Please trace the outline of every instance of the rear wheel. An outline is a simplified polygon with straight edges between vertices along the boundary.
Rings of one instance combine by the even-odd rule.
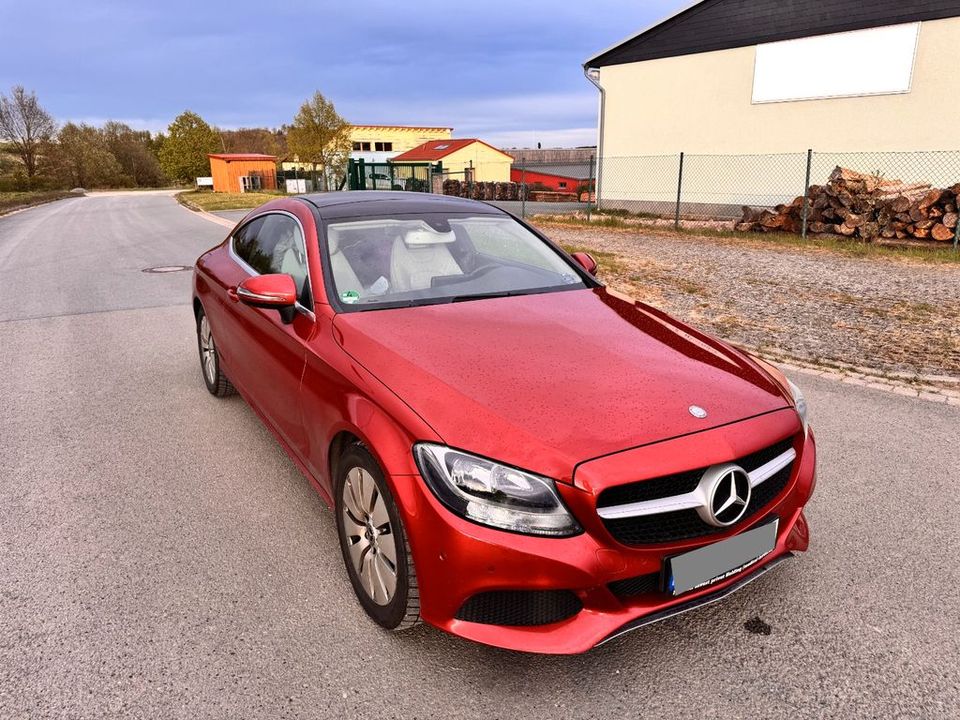
[[[202,306],[197,313],[197,325],[198,347],[201,365],[201,369],[205,384],[209,392],[218,397],[223,397],[234,394],[236,392],[232,384],[220,368],[219,356],[210,325]]]
[[[412,556],[399,514],[382,472],[371,453],[359,443],[348,447],[339,461],[335,489],[337,525],[341,548],[348,575],[360,603],[373,620],[388,630],[399,631],[419,623],[419,593]]]

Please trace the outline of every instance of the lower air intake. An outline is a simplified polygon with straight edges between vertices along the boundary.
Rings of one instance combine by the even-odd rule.
[[[566,590],[549,590],[545,591],[492,591],[480,593],[469,598],[461,607],[456,615],[457,619],[483,624],[513,626],[532,626],[556,623],[576,615],[582,608],[582,603],[573,592]]]

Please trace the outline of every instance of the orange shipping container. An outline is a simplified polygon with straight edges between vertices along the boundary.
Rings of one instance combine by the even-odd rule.
[[[214,192],[240,192],[244,189],[242,178],[247,177],[252,179],[247,182],[246,190],[256,190],[258,182],[260,190],[277,190],[276,165],[277,157],[268,155],[251,153],[220,153],[218,154],[208,154],[213,182]]]

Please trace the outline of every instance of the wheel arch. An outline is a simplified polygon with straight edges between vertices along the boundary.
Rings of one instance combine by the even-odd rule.
[[[362,439],[354,433],[348,430],[341,430],[335,434],[330,443],[328,449],[328,457],[327,470],[329,474],[331,489],[334,485],[340,459],[348,447],[353,444],[360,444],[366,446]],[[372,449],[367,447],[376,459],[376,455]],[[380,461],[378,457],[378,464]]]

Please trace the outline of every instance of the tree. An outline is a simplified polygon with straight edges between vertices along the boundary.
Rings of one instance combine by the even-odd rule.
[[[223,140],[226,152],[235,153],[258,153],[279,156],[282,150],[279,133],[266,128],[240,128],[233,130],[219,130],[220,134]]]
[[[327,188],[331,186],[337,178],[342,176],[345,172],[348,157],[352,148],[349,123],[337,113],[333,104],[318,91],[313,97],[302,105],[287,133],[288,150],[301,162],[310,163],[314,169],[320,168]]]
[[[37,171],[38,155],[39,150],[53,135],[56,129],[55,121],[40,105],[34,92],[29,93],[21,86],[13,86],[10,98],[0,93],[0,139],[6,139],[13,145],[15,153],[21,158],[28,178],[33,178]]]
[[[141,187],[158,186],[163,183],[163,173],[157,158],[152,151],[152,139],[149,131],[137,131],[120,122],[108,121],[100,131],[106,146],[116,159],[122,170],[123,176],[121,184]]]
[[[54,170],[63,184],[83,188],[107,186],[115,186],[122,183],[122,170],[120,164],[108,148],[103,134],[98,128],[84,124],[76,124],[67,122],[57,135],[57,142],[51,146],[51,159]]]
[[[198,115],[188,110],[180,114],[168,128],[168,135],[163,139],[159,154],[159,158],[162,169],[169,178],[186,183],[191,182],[197,177],[209,174],[209,162],[207,155],[221,150],[221,139],[218,133]]]

